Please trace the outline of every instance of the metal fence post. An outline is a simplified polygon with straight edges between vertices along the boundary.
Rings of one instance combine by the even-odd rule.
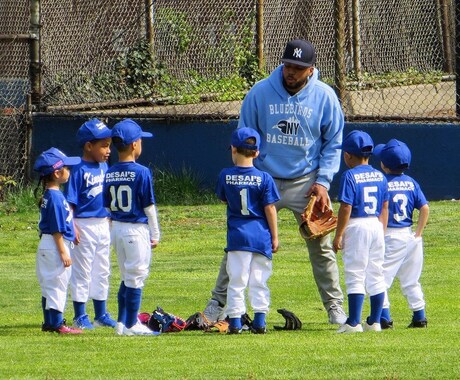
[[[257,0],[256,3],[256,24],[257,34],[256,39],[257,43],[256,44],[257,48],[258,66],[259,70],[262,71],[264,67],[264,0]]]
[[[335,0],[334,3],[335,29],[335,85],[337,94],[342,104],[344,104],[345,98],[346,89],[345,87],[346,83],[345,68],[345,0]]]
[[[31,100],[31,104],[39,109],[41,104],[41,70],[40,47],[40,0],[30,0],[30,43],[29,48],[30,70]]]
[[[456,116],[460,118],[460,0],[455,0],[455,68],[456,86],[455,84],[456,90]]]

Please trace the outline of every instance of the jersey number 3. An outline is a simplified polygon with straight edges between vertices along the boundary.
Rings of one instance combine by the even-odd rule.
[[[132,189],[126,185],[122,185],[117,188],[114,186],[110,186],[109,190],[111,195],[111,199],[110,208],[112,211],[116,211],[120,210],[124,212],[130,212],[132,207]]]

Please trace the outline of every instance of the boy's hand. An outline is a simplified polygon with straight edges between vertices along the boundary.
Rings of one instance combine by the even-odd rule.
[[[157,246],[159,242],[160,241],[151,239],[151,247],[152,249],[157,247]]]
[[[335,253],[342,249],[342,236],[338,236],[336,235],[333,241],[333,249]]]
[[[275,239],[272,239],[272,253],[276,253],[277,252],[279,247],[279,243],[277,238],[273,238]]]
[[[63,263],[66,268],[70,266],[71,266],[72,262],[70,255],[66,252],[62,253],[60,253],[61,259]]]

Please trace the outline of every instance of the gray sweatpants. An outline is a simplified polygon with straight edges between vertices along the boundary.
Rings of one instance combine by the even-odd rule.
[[[310,240],[306,240],[306,244],[308,249],[314,277],[324,306],[327,310],[333,305],[342,305],[343,301],[343,294],[339,282],[339,276],[338,267],[335,254],[332,249],[331,238],[329,234],[321,239]],[[316,171],[308,175],[291,180],[275,179],[275,183],[280,194],[281,198],[276,204],[277,210],[286,208],[292,211],[298,223],[301,223],[301,214],[309,200],[305,195],[316,179]],[[222,260],[215,287],[212,291],[212,298],[225,306],[227,295],[227,288],[229,280],[226,270],[227,254],[225,253]]]

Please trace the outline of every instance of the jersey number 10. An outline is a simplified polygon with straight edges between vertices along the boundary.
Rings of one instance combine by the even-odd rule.
[[[117,188],[114,186],[110,186],[109,190],[111,195],[111,199],[110,208],[112,211],[116,211],[120,210],[124,212],[130,212],[132,208],[132,189],[126,185],[122,185]]]

